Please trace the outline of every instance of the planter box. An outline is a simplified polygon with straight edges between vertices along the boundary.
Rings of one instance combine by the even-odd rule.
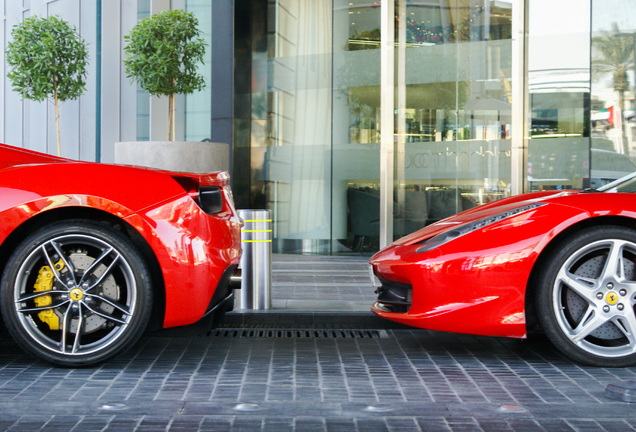
[[[115,163],[119,164],[132,165],[156,168],[176,172],[183,172],[204,173],[223,170],[229,172],[229,145],[225,143],[207,142],[193,142],[143,141],[134,142],[117,142],[114,149]]]

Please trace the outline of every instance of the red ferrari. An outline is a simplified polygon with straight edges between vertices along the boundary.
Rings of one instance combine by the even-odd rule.
[[[240,220],[234,208],[227,173],[193,174],[163,172],[158,170],[74,161],[0,144],[0,309],[6,328],[18,344],[27,351],[47,361],[64,366],[85,366],[109,359],[134,344],[146,329],[157,329],[200,323],[212,326],[233,304],[232,288],[238,277],[237,268],[240,257]]]
[[[636,200],[636,173],[595,190],[539,192],[510,197],[466,211],[424,228],[395,242],[371,258],[372,278],[377,287],[378,301],[371,307],[374,313],[384,318],[420,328],[483,335],[525,338],[529,329],[541,328],[558,349],[571,358],[584,364],[608,367],[618,367],[636,364]]]

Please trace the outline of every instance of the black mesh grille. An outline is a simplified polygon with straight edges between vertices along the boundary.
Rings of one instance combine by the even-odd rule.
[[[377,289],[378,301],[388,311],[402,313],[406,312],[410,309],[412,301],[412,286],[407,284],[384,280],[381,280],[382,286]]]
[[[389,334],[384,330],[360,330],[338,329],[242,329],[220,328],[210,332],[212,337],[260,338],[324,338],[347,339],[373,339],[388,338]]]

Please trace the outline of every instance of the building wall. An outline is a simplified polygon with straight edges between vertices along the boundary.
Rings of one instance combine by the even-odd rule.
[[[619,172],[612,165],[606,170],[596,156],[602,154],[609,166],[619,159],[630,165],[635,157],[636,118],[633,56],[626,71],[629,88],[622,93],[624,106],[611,122],[602,112],[622,104],[606,69],[589,78],[595,62],[604,60],[597,38],[623,39],[636,46],[636,24],[629,18],[633,0],[611,0],[612,8],[603,6],[607,0],[522,1],[463,0],[396,3],[397,12],[404,15],[397,33],[395,110],[395,155],[380,151],[381,95],[395,91],[380,79],[382,4],[360,0],[238,0],[0,0],[6,20],[0,40],[5,48],[13,26],[30,15],[60,15],[75,25],[88,43],[90,59],[86,94],[78,100],[64,103],[61,109],[62,155],[71,158],[112,162],[115,141],[164,140],[167,134],[167,99],[151,98],[125,78],[123,63],[124,36],[142,17],[170,8],[180,8],[196,13],[209,48],[202,69],[208,85],[199,95],[178,97],[177,139],[204,140],[231,143],[233,190],[239,208],[272,208],[278,252],[335,253],[363,247],[355,237],[366,237],[366,252],[376,248],[377,228],[365,235],[354,232],[351,191],[369,192],[374,204],[380,195],[394,204],[394,234],[401,235],[414,230],[414,224],[432,221],[404,217],[414,196],[444,195],[448,190],[458,192],[443,210],[457,211],[526,189],[579,188],[588,179],[615,177]],[[5,77],[0,83],[0,141],[55,154],[54,110],[50,103],[23,102]],[[512,125],[513,88],[524,88],[523,122]],[[380,166],[387,161],[395,164],[394,187],[380,184]],[[528,22],[525,49],[513,40],[515,18],[518,25]],[[363,215],[372,213],[373,221],[392,218],[365,204]],[[520,158],[512,157],[511,139],[523,138]],[[527,20],[511,10],[523,6]],[[6,77],[6,63],[3,58],[0,68]],[[511,176],[511,167],[524,174]],[[524,136],[521,123],[530,129]]]
[[[60,132],[62,156],[76,159],[112,161],[113,145],[115,141],[135,138],[136,90],[125,77],[122,62],[123,35],[137,22],[137,0],[108,0],[108,7],[100,7],[102,1],[60,0],[33,0],[29,1],[1,0],[1,4],[5,14],[4,30],[0,35],[2,46],[6,47],[11,38],[11,29],[25,18],[36,15],[44,17],[58,15],[76,27],[80,35],[88,43],[89,59],[86,92],[77,100],[64,102],[60,106]],[[3,78],[0,87],[1,112],[0,139],[5,143],[48,153],[56,153],[55,115],[53,103],[22,100],[20,95],[12,90],[10,81],[6,78],[7,68],[4,53],[1,64]],[[97,55],[101,48],[101,60]]]
[[[0,85],[1,112],[0,139],[6,143],[45,152],[56,152],[54,107],[49,101],[39,103],[21,100],[21,96],[12,90],[10,81],[6,78],[7,68],[3,53],[2,69],[3,79]],[[60,15],[77,28],[80,33],[89,43],[89,57],[95,59],[95,14],[96,3],[77,0],[39,1],[19,1],[3,0],[2,5],[5,17],[4,31],[0,35],[2,46],[6,48],[13,26],[19,24],[24,18],[35,15],[43,16]],[[69,157],[91,160],[95,157],[95,145],[86,146],[81,144],[87,142],[95,143],[95,97],[96,93],[95,62],[90,62],[88,70],[89,77],[86,94],[78,100],[62,103],[60,116],[61,128],[62,154]]]
[[[114,161],[114,143],[118,141],[133,141],[141,139],[165,140],[167,133],[167,98],[150,98],[126,77],[123,64],[124,37],[140,18],[170,8],[195,9],[207,6],[199,0],[0,0],[5,19],[3,30],[0,34],[0,43],[5,49],[11,38],[11,29],[28,17],[36,15],[43,17],[58,15],[76,27],[80,35],[88,44],[89,57],[86,92],[77,100],[63,102],[60,107],[61,156],[83,160],[109,162]],[[191,122],[208,122],[203,127],[197,126],[194,138],[231,143],[232,131],[232,100],[233,0],[220,0],[208,5],[209,15],[199,17],[203,31],[209,33],[209,44],[206,62],[208,88],[203,95],[195,95],[200,100],[207,97],[207,119],[192,117]],[[6,77],[8,67],[3,53],[0,68],[3,78],[0,82],[0,142],[53,154],[57,153],[54,106],[51,102],[35,102],[24,100],[12,89],[10,81]],[[187,138],[186,97],[180,96],[178,102],[177,140]]]

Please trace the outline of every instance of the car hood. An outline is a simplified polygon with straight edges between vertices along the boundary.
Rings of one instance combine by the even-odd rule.
[[[584,192],[578,190],[571,190],[567,191],[553,191],[528,193],[505,198],[486,204],[471,209],[457,214],[425,227],[411,234],[397,240],[392,244],[397,245],[411,245],[461,225],[494,215],[502,212],[533,203],[552,202],[561,198],[580,194]]]
[[[63,163],[78,163],[76,161],[33,151],[16,147],[0,144],[0,170],[6,169],[18,166],[40,164]]]
[[[226,172],[222,171],[216,171],[207,173],[174,172],[161,169],[144,166],[117,164],[106,164],[69,159],[12,146],[4,144],[0,144],[0,171],[8,169],[14,169],[18,167],[26,167],[36,165],[44,165],[71,164],[76,167],[87,165],[94,167],[119,166],[127,169],[131,168],[142,172],[155,173],[169,176],[179,181],[184,178],[188,178],[195,179],[203,185],[213,185],[223,187],[229,185],[229,178]]]
[[[64,195],[100,197],[123,206],[129,211],[138,212],[155,205],[184,195],[195,196],[203,185],[224,188],[230,196],[228,173],[221,171],[202,173],[179,173],[145,167],[139,167],[72,160],[6,145],[0,144],[0,189],[28,191],[38,198],[46,198]],[[45,179],[56,179],[49,182]],[[20,201],[15,205],[24,203]]]

